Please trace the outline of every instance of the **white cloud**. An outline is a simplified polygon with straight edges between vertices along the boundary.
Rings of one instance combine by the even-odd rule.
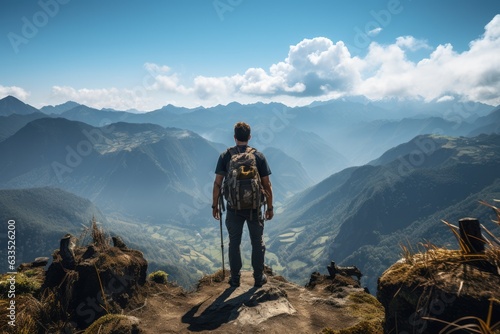
[[[439,103],[442,102],[452,101],[456,99],[452,96],[446,95],[441,97],[435,101]]]
[[[500,15],[496,15],[485,27],[485,33],[479,38],[470,42],[468,51],[457,53],[451,44],[430,47],[427,41],[408,36],[400,36],[391,44],[383,45],[373,41],[364,57],[352,56],[343,41],[334,42],[324,37],[305,39],[295,45],[291,45],[286,59],[271,65],[268,69],[258,68],[249,68],[242,74],[219,77],[196,76],[191,82],[182,81],[179,75],[168,66],[145,62],[144,67],[148,74],[142,85],[129,90],[112,88],[102,89],[78,89],[54,86],[53,95],[98,107],[133,108],[144,110],[158,108],[169,103],[187,106],[226,104],[233,101],[248,103],[260,101],[269,102],[276,101],[294,105],[306,104],[313,100],[324,100],[349,95],[363,95],[375,100],[387,98],[420,98],[444,101],[452,96],[466,100],[477,101],[494,105],[500,105]],[[428,51],[428,57],[417,61],[410,60],[409,54],[419,50]],[[373,34],[380,33],[375,28]]]
[[[432,50],[427,41],[408,36],[398,37],[393,44],[383,45],[374,42],[370,44],[367,55],[362,58],[352,56],[342,40],[335,43],[324,37],[306,39],[295,45],[291,45],[286,59],[270,66],[269,70],[258,68],[250,68],[244,74],[218,78],[196,77],[195,90],[197,96],[208,102],[213,96],[218,95],[218,101],[231,98],[258,97],[282,102],[286,95],[289,102],[294,100],[298,103],[310,98],[323,99],[348,95],[364,95],[372,99],[395,98],[423,98],[427,100],[434,100],[452,94],[463,98],[495,105],[500,103],[500,21],[499,14],[485,27],[485,34],[470,44],[470,50],[460,53],[455,52],[451,44],[439,45]],[[407,54],[418,50],[429,50],[429,57],[417,62],[410,60]]]
[[[196,96],[197,97],[207,102],[211,100],[215,102],[212,103],[224,103],[224,99],[233,95],[237,90],[236,88],[240,81],[238,75],[231,77],[209,77],[199,76],[194,79],[194,87],[193,91]]]
[[[157,75],[159,73],[166,73],[170,71],[171,70],[170,67],[164,65],[162,66],[158,65],[154,63],[146,63],[145,62],[144,67],[153,77]]]
[[[401,36],[403,37],[398,37],[395,44],[399,47],[403,49],[407,49],[411,51],[416,51],[420,49],[431,49],[431,48],[427,43],[427,42],[428,41],[415,39],[413,36]]]
[[[9,95],[13,96],[23,101],[27,99],[30,94],[29,92],[28,92],[24,89],[20,87],[14,86],[4,86],[0,85],[0,98],[3,98]]]
[[[148,73],[143,82],[143,87],[148,90],[159,90],[166,91],[172,93],[189,94],[191,90],[185,87],[179,83],[180,79],[176,73],[168,74],[172,70],[168,66],[151,63],[145,63],[144,66]],[[150,81],[147,79],[153,79],[153,84],[146,84]]]
[[[78,89],[66,86],[52,86],[51,99],[61,103],[70,100],[95,108],[112,108],[120,110],[125,110],[133,108],[141,110],[148,107],[148,97],[146,91],[143,89],[121,89],[113,88],[91,89],[84,88]]]
[[[378,35],[383,29],[380,27],[376,27],[378,28],[375,28],[371,30],[367,33],[368,36],[373,37]]]
[[[461,53],[455,52],[450,44],[437,46],[428,57],[416,63],[406,59],[406,49],[413,50],[417,47],[421,48],[427,45],[408,37],[400,38],[394,44],[383,46],[372,42],[367,56],[361,60],[363,67],[363,79],[356,91],[373,99],[381,99],[387,97],[422,97],[429,101],[450,94],[458,95],[467,100],[477,101],[494,105],[500,104],[500,51],[500,15],[496,15],[494,19],[486,26],[484,35],[478,39],[471,42],[469,50]]]

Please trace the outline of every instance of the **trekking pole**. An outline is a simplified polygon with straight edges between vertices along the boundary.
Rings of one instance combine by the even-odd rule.
[[[223,200],[220,195],[218,204],[219,206],[219,215],[220,229],[221,245],[222,265],[222,278],[224,281],[225,277],[225,273],[224,254],[224,248],[223,237],[222,218],[222,211],[225,210]]]

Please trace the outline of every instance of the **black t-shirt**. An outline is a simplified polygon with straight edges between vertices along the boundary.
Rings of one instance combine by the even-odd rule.
[[[228,171],[227,170],[228,165],[231,158],[231,154],[228,149],[222,153],[219,157],[216,168],[215,172],[216,174],[226,176]],[[261,178],[262,177],[269,176],[271,172],[270,168],[264,155],[258,151],[254,151],[258,171]],[[247,145],[239,145],[241,146],[236,146],[239,152],[243,152],[247,149]]]
[[[217,163],[215,172],[216,174],[226,176],[228,171],[227,169],[231,158],[230,148],[229,148],[220,155]],[[271,172],[270,168],[264,155],[258,151],[254,151],[257,167],[260,177],[270,176]],[[243,210],[239,210],[240,214],[249,215],[246,219],[252,219],[252,214],[258,211],[257,210],[245,209]],[[235,146],[239,152],[243,152],[247,149],[247,145],[238,145],[240,146]],[[229,206],[229,203],[227,207],[229,211],[235,210]]]

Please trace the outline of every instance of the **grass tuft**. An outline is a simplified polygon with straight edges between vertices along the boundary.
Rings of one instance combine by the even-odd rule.
[[[455,332],[459,332],[466,331],[470,333],[489,334],[493,334],[500,333],[500,322],[494,323],[496,324],[491,324],[491,320],[493,309],[493,302],[499,303],[498,299],[491,298],[490,301],[487,318],[486,320],[474,316],[470,316],[462,317],[453,322],[447,322],[439,319],[428,317],[423,317],[423,319],[437,321],[447,325],[438,334],[450,334]]]
[[[168,274],[165,272],[161,270],[160,270],[153,272],[148,276],[151,281],[161,284],[166,284],[168,281]]]

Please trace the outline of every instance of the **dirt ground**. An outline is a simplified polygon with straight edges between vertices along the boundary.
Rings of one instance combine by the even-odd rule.
[[[227,283],[227,276],[224,281],[208,278],[201,280],[197,290],[189,293],[184,292],[181,288],[169,286],[151,286],[145,304],[140,308],[127,313],[140,319],[140,328],[145,334],[208,332],[206,333],[319,333],[325,328],[336,330],[350,327],[360,322],[360,317],[349,310],[353,303],[347,296],[352,293],[364,293],[363,289],[350,286],[340,287],[334,291],[325,288],[327,283],[319,284],[313,290],[287,282],[281,276],[269,277],[267,284],[260,288],[253,287],[253,278],[250,272],[242,273],[240,287],[234,288]]]

